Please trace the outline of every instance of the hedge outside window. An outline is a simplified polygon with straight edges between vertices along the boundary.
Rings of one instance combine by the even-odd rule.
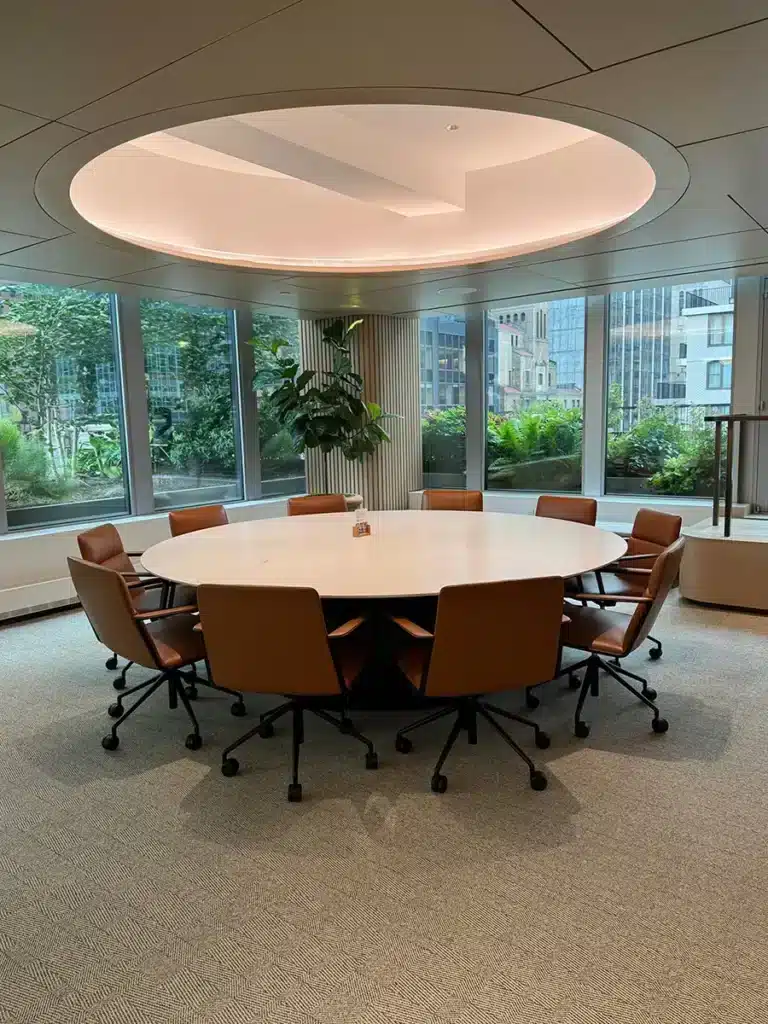
[[[140,311],[147,383],[155,508],[162,509],[236,500],[243,496],[234,418],[236,394],[233,388],[234,367],[233,316],[229,311],[202,307],[190,307],[169,302],[141,300]]]
[[[127,514],[129,507],[124,460],[121,401],[112,302],[108,295],[42,285],[0,283],[0,448],[3,456],[8,525],[12,529]]]
[[[485,335],[486,357],[486,486],[490,489],[573,492],[581,491],[585,330],[585,298],[579,297],[494,309],[487,313]]]
[[[607,339],[607,422],[606,493],[706,496],[713,492],[714,443],[712,426],[704,423],[704,417],[730,411],[734,294],[732,279],[716,279],[692,284],[686,283],[614,293],[609,300]]]

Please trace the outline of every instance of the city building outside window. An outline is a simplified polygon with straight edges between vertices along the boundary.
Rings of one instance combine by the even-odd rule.
[[[226,310],[187,306],[169,302],[141,300],[140,309],[148,395],[154,497],[156,509],[162,509],[236,500],[243,495],[235,427],[233,316]]]
[[[2,456],[9,529],[51,525],[70,521],[119,516],[129,512],[129,499],[124,466],[124,443],[117,366],[116,337],[110,296],[76,289],[0,282],[0,449]]]
[[[731,397],[730,352],[733,340],[734,287],[731,279],[715,279],[702,282],[636,289],[610,295],[607,334],[607,443],[605,493],[705,496],[712,493],[714,453],[713,431],[704,416],[729,412]],[[722,348],[723,359],[711,360],[710,348]]]
[[[486,315],[486,399],[487,407],[486,444],[486,484],[489,489],[572,492],[581,490],[582,411],[584,378],[585,299],[581,297],[528,304],[524,307],[493,309]]]
[[[420,327],[420,384],[424,486],[441,488],[464,487],[466,479],[466,368],[465,320],[458,316],[445,315],[422,317]]]

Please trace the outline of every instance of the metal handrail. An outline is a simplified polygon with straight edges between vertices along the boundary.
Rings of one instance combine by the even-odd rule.
[[[726,443],[726,460],[724,506],[724,537],[730,537],[733,499],[733,464],[736,428],[738,424],[738,436],[741,441],[742,424],[746,422],[755,422],[768,421],[768,415],[738,413],[704,416],[704,422],[713,422],[715,426],[715,436],[713,506],[712,526],[717,526],[719,522],[720,484],[720,467],[722,455],[722,425],[727,422],[729,426]],[[741,452],[741,445],[739,445],[739,460]]]

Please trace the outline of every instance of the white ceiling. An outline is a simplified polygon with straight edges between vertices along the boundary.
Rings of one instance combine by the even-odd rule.
[[[214,4],[190,4],[185,0],[139,0],[123,5],[83,0],[73,5],[31,0],[3,13],[3,60],[0,64],[0,278],[40,280],[175,298],[201,293],[212,301],[258,302],[275,311],[323,312],[348,308],[394,313],[448,306],[460,288],[475,288],[467,303],[616,287],[622,281],[671,280],[717,268],[719,272],[768,273],[768,198],[763,171],[768,152],[768,0],[632,0],[389,0],[219,0]],[[374,101],[484,107],[554,117],[609,134],[648,156],[655,146],[660,164],[659,191],[643,215],[592,239],[481,266],[370,275],[297,274],[217,267],[110,240],[83,223],[68,206],[67,187],[76,170],[96,154],[137,136],[204,119],[303,105],[366,104]]]

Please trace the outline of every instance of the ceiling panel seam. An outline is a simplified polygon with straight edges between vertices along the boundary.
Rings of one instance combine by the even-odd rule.
[[[751,128],[745,129],[735,132],[727,133],[690,142],[681,144],[676,147],[679,150],[689,147],[703,144],[728,138],[732,138],[743,135],[768,129],[768,125],[762,125]]]
[[[765,233],[768,234],[768,228],[764,225],[754,216],[732,195],[728,192],[727,196],[731,201]]]
[[[663,47],[595,68],[591,68],[574,53],[570,51],[573,55],[589,68],[588,72],[567,77],[542,86],[538,86],[533,89],[523,91],[517,94],[521,96],[534,95],[542,91],[594,74],[647,58],[654,55],[689,46],[705,40],[730,33],[768,21],[768,17],[762,17],[741,24]],[[565,43],[558,39],[564,47],[568,49]],[[687,143],[683,145],[691,145],[696,143]]]
[[[399,316],[410,315],[440,310],[473,307],[489,307],[506,303],[525,304],[525,300],[535,299],[540,296],[551,296],[566,292],[579,292],[587,289],[620,287],[630,284],[672,279],[693,273],[712,273],[722,270],[742,269],[746,267],[762,267],[768,257],[768,253],[765,257],[753,257],[747,260],[720,264],[693,265],[662,273],[650,271],[634,277],[623,277],[619,280],[602,279],[584,283],[569,284],[567,287],[550,289],[542,292],[529,292],[521,294],[450,305],[443,304],[396,311],[388,315]]]
[[[239,34],[255,26],[302,4],[305,0],[292,0],[280,8],[237,28],[198,47],[184,54],[173,60],[108,91],[103,94],[60,115],[58,119],[65,123],[64,119],[106,98],[132,86],[205,50]]]
[[[677,238],[660,242],[630,245],[614,249],[563,256],[555,256],[535,261],[515,264],[508,266],[495,268],[483,266],[450,276],[438,277],[417,281],[417,287],[440,282],[444,283],[454,280],[507,271],[524,270],[532,271],[532,268],[552,263],[558,263],[574,259],[584,259],[605,256],[614,256],[622,253],[635,252],[640,250],[689,242],[702,241],[708,239],[756,232],[756,228],[749,228],[709,234],[687,238]],[[378,289],[377,292],[391,291],[408,285],[394,283],[390,287]]]
[[[60,235],[54,236],[51,238],[39,238],[35,241],[15,248],[10,250],[3,251],[2,256],[4,261],[9,256],[14,254],[37,246],[48,242],[63,238],[69,237],[75,233],[68,231]],[[36,269],[34,268],[28,268],[18,267],[18,269]],[[5,265],[10,265],[6,263]]]
[[[536,24],[586,68],[590,72],[594,70],[592,67],[538,18],[525,8],[525,6],[517,0],[510,0],[510,2]]]

